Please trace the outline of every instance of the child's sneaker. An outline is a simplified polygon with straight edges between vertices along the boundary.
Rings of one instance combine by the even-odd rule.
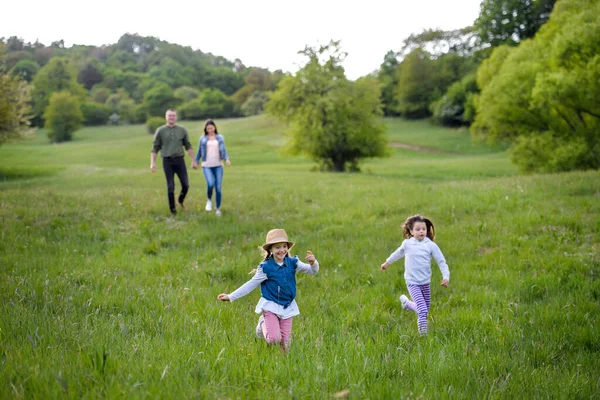
[[[407,304],[409,300],[406,295],[401,295],[400,298],[399,297],[403,309],[407,309]]]
[[[261,314],[259,318],[258,323],[256,327],[256,337],[260,339],[263,339],[264,337],[262,326],[264,319],[263,315]]]
[[[211,211],[212,209],[212,202],[211,200],[207,200],[207,202],[205,208],[206,211]]]

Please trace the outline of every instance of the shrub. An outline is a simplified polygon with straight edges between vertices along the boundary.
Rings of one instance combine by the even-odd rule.
[[[45,126],[48,130],[48,137],[53,142],[62,142],[72,140],[73,133],[82,126],[83,118],[79,101],[76,97],[67,92],[55,92],[50,98],[49,104],[44,113]]]
[[[108,122],[111,111],[110,107],[105,105],[94,102],[87,101],[81,105],[81,111],[83,116],[84,124],[87,126],[104,125]]]
[[[165,118],[163,117],[149,117],[146,122],[146,126],[148,130],[148,133],[153,135],[159,127],[165,125]]]

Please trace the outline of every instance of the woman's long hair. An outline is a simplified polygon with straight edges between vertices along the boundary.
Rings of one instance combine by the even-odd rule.
[[[205,122],[204,133],[205,136],[208,135],[207,129],[206,129],[208,125],[212,125],[214,127],[215,131],[215,135],[218,135],[218,132],[217,127],[213,120],[210,120],[210,119]]]

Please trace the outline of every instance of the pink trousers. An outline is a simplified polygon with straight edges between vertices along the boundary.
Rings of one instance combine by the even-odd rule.
[[[284,346],[289,345],[292,326],[292,318],[282,319],[275,314],[271,312],[263,310],[264,323],[262,327],[265,340],[269,344],[273,344],[280,343]]]

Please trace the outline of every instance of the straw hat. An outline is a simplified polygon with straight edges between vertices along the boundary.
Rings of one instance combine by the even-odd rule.
[[[288,250],[292,248],[296,243],[289,241],[285,230],[281,229],[273,229],[268,232],[266,236],[266,243],[261,246],[266,251],[272,244],[286,242],[288,245]]]

